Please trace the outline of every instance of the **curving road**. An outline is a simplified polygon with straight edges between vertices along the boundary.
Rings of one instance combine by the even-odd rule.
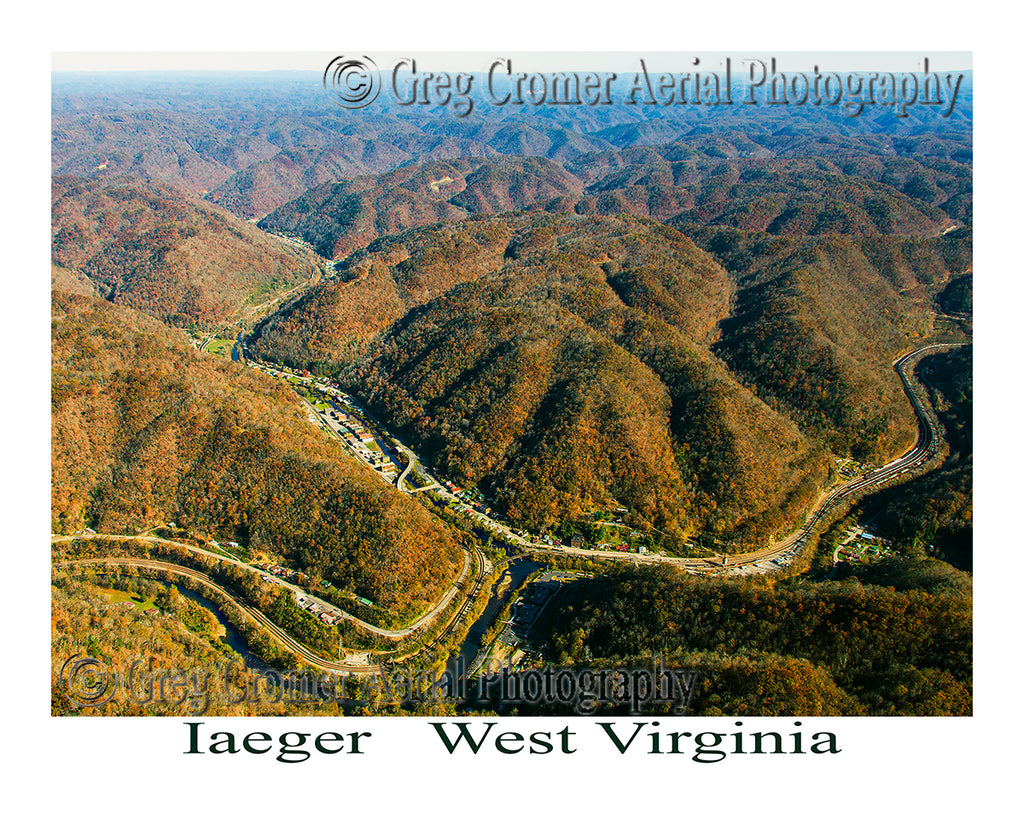
[[[730,556],[727,568],[714,559],[642,555],[533,544],[480,513],[472,513],[492,527],[499,529],[507,539],[531,550],[546,549],[593,558],[632,561],[639,563],[668,563],[693,571],[715,571],[798,554],[821,521],[841,503],[869,489],[878,487],[932,459],[938,453],[939,423],[927,403],[917,394],[909,370],[912,363],[928,352],[959,347],[966,343],[928,344],[900,357],[893,364],[918,419],[918,431],[914,445],[901,456],[865,475],[843,484],[820,497],[801,528],[779,543],[754,551]],[[81,539],[136,540],[173,545],[212,558],[234,564],[302,594],[373,634],[393,639],[408,637],[428,625],[463,587],[471,569],[470,552],[465,550],[463,569],[459,578],[433,609],[406,628],[397,630],[382,629],[360,620],[301,588],[231,557],[217,555],[191,545],[154,536],[88,534],[51,537],[51,543]],[[156,568],[190,577],[224,594],[286,647],[310,665],[323,670],[367,673],[378,669],[367,664],[335,661],[320,657],[299,643],[257,609],[200,571],[166,562],[139,558],[91,558],[54,564],[109,564]],[[429,644],[399,659],[407,659],[427,650],[450,634],[469,611],[483,589],[487,573],[485,559],[479,549],[475,549],[475,583],[449,622]]]
[[[375,665],[333,661],[319,656],[311,651],[270,620],[260,611],[234,592],[219,584],[209,576],[197,570],[166,562],[137,558],[89,558],[80,560],[60,561],[53,565],[68,567],[80,565],[115,565],[154,569],[190,578],[226,596],[246,615],[259,624],[286,648],[308,664],[325,671],[361,673],[367,673],[378,670]]]
[[[760,560],[799,553],[819,523],[842,502],[869,489],[876,488],[913,469],[926,463],[938,452],[939,424],[927,403],[921,399],[908,372],[911,364],[928,352],[962,346],[963,342],[927,345],[910,352],[894,361],[892,365],[896,371],[918,419],[918,430],[914,445],[901,456],[865,475],[843,484],[822,497],[811,511],[803,527],[776,546],[730,557],[730,565],[743,565]]]
[[[309,649],[268,618],[264,613],[235,592],[221,585],[208,575],[198,570],[165,561],[137,558],[105,557],[58,561],[53,564],[58,567],[69,567],[85,565],[124,566],[153,569],[193,579],[203,585],[220,593],[226,597],[247,616],[266,630],[282,645],[306,663],[323,671],[363,674],[379,672],[380,665],[348,661],[338,661],[322,657]],[[411,652],[391,658],[396,661],[405,661],[425,652],[443,640],[455,629],[472,607],[473,602],[485,583],[486,567],[483,555],[478,549],[476,553],[478,571],[474,587],[446,625],[430,642]],[[461,587],[461,582],[452,591]]]
[[[720,571],[724,568],[742,566],[783,557],[792,557],[799,553],[821,521],[841,503],[869,489],[879,487],[904,473],[929,461],[938,452],[939,424],[927,402],[922,400],[915,390],[913,380],[908,373],[909,365],[928,352],[964,346],[970,342],[930,344],[912,351],[895,360],[892,365],[896,371],[918,419],[918,432],[914,445],[904,454],[867,474],[843,484],[820,496],[801,528],[777,544],[753,551],[729,556],[727,567],[717,559],[673,557],[658,555],[643,555],[534,544],[513,535],[515,542],[532,549],[552,549],[564,553],[594,558],[617,560],[628,560],[638,563],[667,563],[698,571]]]
[[[380,628],[364,621],[339,608],[335,605],[318,597],[313,593],[267,572],[228,556],[219,555],[189,544],[149,535],[98,534],[92,534],[60,536],[51,534],[51,543],[81,540],[139,541],[172,545],[203,556],[229,563],[259,575],[273,583],[283,586],[312,600],[326,610],[335,613],[370,633],[389,639],[397,640],[410,636],[430,624],[433,620],[448,604],[461,587],[470,570],[471,558],[468,551],[464,551],[464,561],[462,570],[458,579],[435,606],[409,626],[401,629],[391,630]]]

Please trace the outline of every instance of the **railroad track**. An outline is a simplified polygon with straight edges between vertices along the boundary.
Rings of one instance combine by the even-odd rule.
[[[123,566],[156,570],[193,579],[225,596],[248,617],[266,630],[282,645],[310,666],[328,672],[368,673],[378,670],[376,665],[335,661],[318,655],[297,641],[260,611],[234,592],[218,583],[208,575],[200,571],[169,562],[132,558],[109,558],[90,558],[56,562],[55,566],[69,567],[86,565]]]

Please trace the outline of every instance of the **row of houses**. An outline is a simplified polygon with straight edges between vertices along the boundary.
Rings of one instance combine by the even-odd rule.
[[[282,566],[274,564],[266,565],[257,563],[256,568],[263,570],[278,577],[282,577],[290,581],[305,582],[310,580],[309,576],[301,572]]]
[[[370,449],[368,445],[375,441],[373,434],[363,426],[360,420],[336,407],[330,411],[330,416],[338,423],[343,439],[356,450],[357,454],[371,466],[389,477],[395,477],[398,473],[398,467],[380,451]]]
[[[340,613],[334,610],[327,608],[316,601],[300,593],[296,592],[295,597],[296,602],[301,608],[305,610],[325,624],[332,625],[339,623],[343,619]]]
[[[358,419],[341,409],[341,404],[354,408],[358,408],[355,402],[347,395],[341,391],[338,384],[325,377],[314,378],[305,370],[300,371],[284,366],[277,368],[262,364],[256,364],[258,368],[272,375],[279,376],[292,376],[308,382],[324,396],[329,396],[332,403],[332,410],[320,410],[324,416],[329,415],[340,427],[339,431],[344,441],[350,445],[360,457],[385,476],[393,479],[398,473],[398,467],[381,453],[370,449],[368,445],[374,442],[374,436]]]

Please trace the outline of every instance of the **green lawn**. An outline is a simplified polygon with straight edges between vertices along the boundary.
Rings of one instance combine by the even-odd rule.
[[[155,600],[136,593],[96,586],[95,589],[109,599],[111,603],[134,602],[136,605],[135,609],[142,611],[156,607]]]
[[[210,352],[221,357],[230,358],[234,343],[233,341],[217,338],[211,342],[207,349]]]

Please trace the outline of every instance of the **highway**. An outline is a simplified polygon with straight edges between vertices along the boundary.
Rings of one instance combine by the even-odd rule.
[[[918,431],[914,445],[901,456],[867,474],[846,482],[821,496],[801,528],[779,543],[750,552],[730,555],[726,566],[716,559],[645,555],[536,544],[520,536],[506,526],[471,508],[468,514],[514,543],[528,550],[545,549],[592,558],[632,561],[636,563],[674,565],[693,572],[722,572],[753,564],[782,568],[776,561],[797,555],[821,522],[840,504],[870,489],[879,487],[903,474],[928,462],[938,453],[939,423],[929,406],[918,394],[911,375],[912,364],[926,353],[963,346],[964,344],[930,344],[901,356],[893,364],[918,419]],[[404,660],[426,651],[447,637],[469,613],[477,597],[483,592],[488,564],[479,548],[464,552],[464,564],[459,578],[434,607],[410,626],[396,630],[382,629],[352,616],[301,588],[234,558],[215,554],[195,546],[150,535],[83,534],[51,537],[51,542],[89,539],[151,542],[169,544],[211,558],[233,564],[313,600],[329,611],[333,611],[371,633],[391,639],[407,638],[428,625],[466,585],[473,567],[475,577],[462,602],[445,627],[427,645],[394,660]],[[298,642],[251,605],[200,571],[164,561],[136,558],[111,557],[58,562],[54,565],[108,564],[154,568],[192,578],[226,595],[249,617],[260,624],[282,644],[309,665],[326,671],[364,673],[375,671],[377,667],[362,663],[331,660],[317,655]],[[440,486],[436,489],[442,497],[457,501],[458,497]],[[415,462],[415,454],[403,447],[410,458],[410,469]]]
[[[672,564],[694,572],[719,572],[760,563],[767,570],[782,569],[781,565],[772,561],[790,559],[800,552],[818,525],[841,503],[870,489],[877,488],[928,461],[938,452],[939,424],[925,401],[919,396],[908,372],[912,363],[929,352],[963,346],[964,343],[926,345],[902,356],[892,363],[918,419],[918,431],[914,445],[901,456],[867,474],[847,482],[820,496],[801,528],[780,542],[751,552],[729,555],[727,566],[717,559],[676,557],[661,555],[645,555],[539,544],[521,537],[506,526],[472,509],[468,514],[521,548],[533,550],[549,550],[591,558],[650,564]],[[438,493],[449,500],[458,501],[457,496],[440,488]]]

